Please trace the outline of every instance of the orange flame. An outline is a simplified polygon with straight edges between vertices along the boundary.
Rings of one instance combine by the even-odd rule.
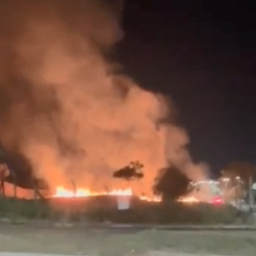
[[[197,203],[200,201],[196,198],[191,196],[192,197],[189,196],[187,197],[183,197],[178,199],[178,202],[185,203]]]
[[[75,190],[68,189],[62,186],[58,186],[57,188],[56,186],[55,193],[51,196],[54,198],[79,198],[95,196],[107,195],[112,196],[133,196],[134,194],[131,188],[123,189],[114,189],[110,191],[106,192],[94,192],[84,188],[79,188]],[[151,202],[160,202],[162,198],[156,197],[151,197],[143,195],[144,196],[139,196],[140,200]]]
[[[80,188],[75,191],[70,190],[63,187],[64,186],[58,186],[60,187],[56,187],[55,194],[52,196],[55,197],[67,198],[78,197],[87,197],[91,195],[90,191],[86,189],[82,189]]]
[[[152,197],[150,197],[143,195],[145,196],[140,196],[140,198],[139,196],[140,200],[144,201],[153,202],[161,202],[161,198],[156,196]]]
[[[81,188],[79,188],[73,191],[71,189],[67,189],[62,186],[57,186],[54,195],[51,197],[58,198],[73,198],[73,197],[77,198],[86,197],[103,195],[118,196],[132,196],[133,194],[133,192],[131,188],[125,189],[124,190],[120,189],[115,189],[111,191],[107,192],[101,192],[103,193],[97,192],[93,192],[87,189]]]

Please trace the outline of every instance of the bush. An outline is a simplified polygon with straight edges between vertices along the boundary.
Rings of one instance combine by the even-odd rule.
[[[148,224],[146,223],[155,224],[228,224],[236,222],[236,210],[231,207],[227,206],[213,206],[205,204],[186,205],[178,203],[160,204],[147,203],[143,203],[137,207],[133,207],[126,211],[119,211],[115,208],[109,209],[104,209],[100,208],[96,209],[91,209],[90,216],[86,215],[90,220],[95,222],[102,221],[107,221],[117,223],[139,223]]]
[[[100,222],[125,223],[156,224],[230,224],[237,221],[237,210],[230,206],[225,205],[221,206],[217,206],[206,204],[184,204],[176,202],[166,203],[157,203],[141,201],[135,198],[132,199],[130,210],[118,211],[116,205],[116,198],[103,196],[101,197],[83,199],[54,199],[46,201],[7,199],[0,199],[0,217],[5,218],[20,219],[20,218],[29,220],[38,219],[60,220],[64,218],[73,221],[82,221],[86,220],[90,222],[98,223]]]
[[[36,200],[22,200],[16,199],[10,198],[12,199],[7,199],[1,198],[0,201],[0,217],[3,218],[9,218],[30,219],[45,219],[49,218],[51,210],[48,203],[42,201]]]

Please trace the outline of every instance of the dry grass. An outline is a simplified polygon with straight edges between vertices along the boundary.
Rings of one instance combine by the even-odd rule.
[[[204,255],[213,254],[251,256],[255,256],[256,246],[256,235],[252,232],[233,232],[201,231],[157,231],[151,230],[135,233],[121,232],[106,230],[87,230],[84,228],[49,228],[35,227],[23,225],[15,225],[1,224],[0,229],[0,251],[54,253],[80,255],[91,255],[116,256],[129,255],[133,256],[142,255],[153,255],[152,251],[165,252],[175,252],[192,253]],[[171,253],[168,255],[177,255]]]
[[[153,203],[141,201],[136,199],[132,200],[132,205],[130,209],[124,212],[117,211],[116,199],[107,197],[96,197],[98,198],[76,199],[61,199],[49,200],[44,202],[40,201],[16,200],[6,200],[4,199],[0,201],[0,218],[10,218],[14,220],[25,219],[29,220],[38,219],[58,220],[65,218],[78,222],[83,221],[101,223],[99,222],[126,223],[176,224],[221,224],[246,223],[249,219],[249,215],[238,215],[237,210],[230,206],[217,206],[206,204],[199,204],[189,205],[172,202],[164,204],[160,203]]]

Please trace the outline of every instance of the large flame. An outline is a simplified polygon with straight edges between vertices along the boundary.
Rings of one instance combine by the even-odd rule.
[[[114,189],[110,191],[100,192],[95,192],[85,188],[79,188],[72,190],[73,189],[68,189],[63,186],[60,186],[56,187],[55,192],[52,196],[54,198],[79,198],[95,196],[107,195],[112,196],[133,196],[134,194],[132,189],[131,188],[123,189]],[[156,196],[152,197],[144,195],[140,196],[139,195],[139,199],[144,201],[159,202],[161,201],[161,198]]]
[[[73,197],[77,198],[93,196],[105,195],[116,196],[132,196],[133,194],[133,192],[131,188],[125,189],[114,189],[108,192],[95,192],[88,190],[90,189],[83,188],[79,188],[72,190],[73,189],[68,189],[63,186],[57,186],[54,195],[51,197],[60,198],[73,198]]]

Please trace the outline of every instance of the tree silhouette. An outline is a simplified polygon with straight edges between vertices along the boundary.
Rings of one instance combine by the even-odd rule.
[[[0,142],[0,164],[6,168],[0,177],[0,187],[3,195],[4,187],[4,182],[7,182],[24,189],[34,189],[40,198],[43,198],[39,190],[44,189],[50,189],[46,181],[46,180],[40,178],[35,176],[29,161],[28,159],[16,150],[5,151],[3,147]]]
[[[171,167],[164,168],[160,170],[158,175],[155,180],[155,184],[154,185],[153,190],[156,195],[161,196],[163,201],[170,200],[175,200],[179,198],[180,196],[184,196],[188,191],[188,186],[190,181],[187,177],[178,167],[174,166],[169,166]]]
[[[136,162],[132,162],[128,165],[114,172],[113,173],[113,177],[116,178],[124,179],[128,181],[134,180],[137,179],[142,179],[144,176],[142,169],[145,166],[138,161],[134,161]]]

